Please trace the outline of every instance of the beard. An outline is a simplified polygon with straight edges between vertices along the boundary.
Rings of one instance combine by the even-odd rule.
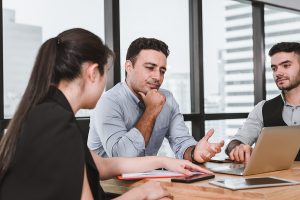
[[[299,87],[300,83],[300,69],[295,77],[294,75],[294,79],[291,80],[290,77],[281,77],[276,79],[276,83],[277,87],[281,90],[284,90],[289,91],[295,88]],[[289,80],[289,84],[287,85],[281,85],[283,86],[278,85],[277,80],[280,79],[284,79]]]

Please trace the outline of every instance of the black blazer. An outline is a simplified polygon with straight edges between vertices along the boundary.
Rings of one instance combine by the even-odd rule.
[[[11,200],[28,199],[32,200],[37,199],[60,199],[67,200],[80,199],[82,190],[84,170],[84,163],[86,167],[88,179],[94,199],[104,199],[104,193],[99,184],[99,175],[97,169],[78,125],[69,103],[61,91],[53,87],[50,91],[48,96],[43,102],[32,108],[23,126],[16,150],[15,159],[4,177],[0,186],[0,199],[7,199]]]

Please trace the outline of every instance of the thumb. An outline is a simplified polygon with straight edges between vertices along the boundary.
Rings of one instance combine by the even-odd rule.
[[[186,166],[184,165],[179,165],[177,170],[176,171],[183,174],[187,176],[190,176],[192,174],[190,170],[186,169]]]
[[[187,169],[181,168],[182,169],[178,170],[178,172],[184,174],[186,176],[191,176],[192,174],[192,172],[191,171]]]
[[[147,96],[142,92],[138,92],[139,94],[142,98],[144,101],[144,98]]]
[[[209,139],[213,134],[214,133],[214,129],[212,127],[212,130],[211,128],[203,138],[204,139],[208,141]]]
[[[221,147],[223,147],[225,143],[224,140],[220,140],[222,141],[219,143]]]

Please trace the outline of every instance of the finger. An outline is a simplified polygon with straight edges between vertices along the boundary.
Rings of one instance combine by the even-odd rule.
[[[220,143],[212,143],[211,145],[212,151],[213,149],[214,154],[221,152],[221,147],[223,146],[220,146]]]
[[[196,171],[205,173],[212,174],[212,172],[208,170],[204,169],[199,166],[188,161],[187,165],[186,163],[186,168],[187,168],[191,171]]]
[[[215,152],[217,153],[221,152],[221,147],[218,145],[214,147]]]
[[[205,153],[205,155],[210,154],[215,154],[216,153],[215,148],[212,144],[206,149],[207,153]]]
[[[168,188],[163,187],[160,183],[160,187],[162,188],[162,195],[165,197],[171,196],[171,193],[166,189]]]
[[[184,169],[182,173],[183,174],[187,176],[191,176],[192,174],[192,172],[190,170],[186,169]]]
[[[185,163],[181,164],[180,164],[177,169],[176,171],[178,172],[186,175],[189,176],[191,175],[191,171],[188,170],[187,164],[183,164]]]
[[[145,99],[146,95],[144,93],[140,92],[138,92],[139,94],[142,98],[143,99]]]
[[[224,139],[223,141],[222,139],[219,144],[220,147],[223,147],[225,143]]]
[[[206,162],[211,159],[206,155],[205,155],[202,153],[201,152],[200,156],[203,161],[204,162]]]
[[[161,200],[173,200],[174,198],[174,196],[170,194],[169,196],[163,197],[159,199]]]
[[[234,152],[234,160],[238,162],[240,161],[239,158],[239,148],[236,148]]]
[[[240,162],[244,162],[245,158],[244,157],[245,153],[244,149],[240,148],[239,151],[238,156],[239,154],[239,160]]]
[[[208,141],[209,139],[213,134],[214,133],[214,129],[212,127],[212,130],[211,128],[203,138],[204,139]]]
[[[229,152],[229,156],[231,160],[235,160],[234,153],[235,149],[232,149],[230,153]]]
[[[250,159],[251,151],[250,147],[249,149],[248,147],[245,151],[245,164],[247,164]]]

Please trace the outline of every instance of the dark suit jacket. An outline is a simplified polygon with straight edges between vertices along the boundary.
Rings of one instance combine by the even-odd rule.
[[[45,101],[32,108],[23,126],[17,146],[16,150],[15,159],[6,174],[0,186],[0,199],[18,200],[23,199],[37,200],[46,199],[58,199],[69,200],[80,199],[82,190],[84,170],[84,164],[86,164],[87,174],[90,186],[95,199],[101,199],[105,197],[102,189],[99,184],[99,175],[93,160],[84,140],[69,103],[61,91],[53,87]]]

